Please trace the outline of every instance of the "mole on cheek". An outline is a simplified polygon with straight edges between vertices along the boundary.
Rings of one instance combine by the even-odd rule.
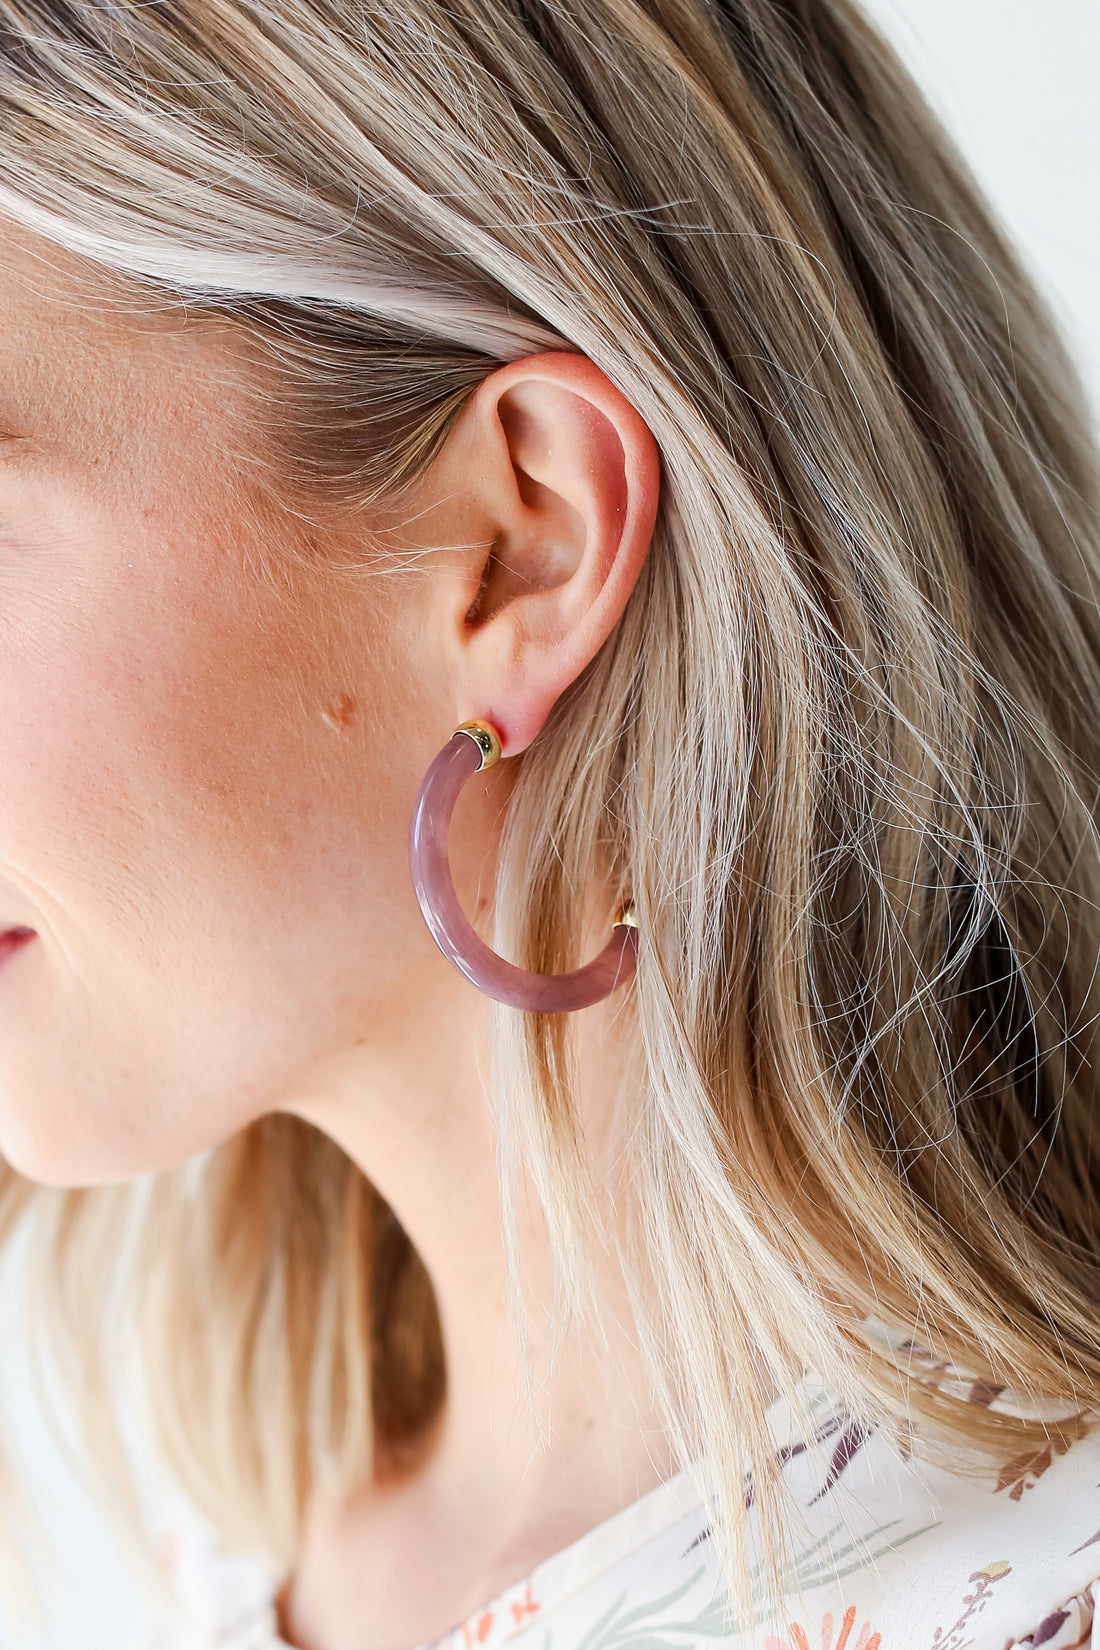
[[[352,721],[356,708],[354,700],[347,694],[341,693],[321,711],[322,719],[332,730],[340,732],[346,731]]]

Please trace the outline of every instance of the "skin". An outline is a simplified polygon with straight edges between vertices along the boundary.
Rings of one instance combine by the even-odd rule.
[[[331,1134],[390,1201],[425,1261],[437,1293],[448,1365],[447,1407],[416,1469],[385,1473],[343,1505],[317,1492],[300,1561],[282,1596],[285,1635],[307,1650],[388,1650],[434,1637],[546,1556],[655,1485],[672,1470],[609,1258],[595,1260],[606,1347],[569,1335],[544,1380],[551,1286],[549,1247],[535,1199],[521,1195],[520,1242],[536,1397],[509,1316],[492,1117],[482,1078],[489,1056],[489,1004],[440,957],[415,906],[405,861],[408,814],[421,774],[461,720],[487,716],[514,757],[534,738],[555,700],[611,634],[644,560],[656,512],[659,460],[646,426],[591,363],[570,354],[538,357],[497,370],[468,403],[415,497],[370,521],[327,513],[322,524],[285,509],[247,421],[255,370],[238,339],[109,287],[56,247],[6,230],[0,258],[0,514],[0,929],[34,931],[0,966],[0,1150],[24,1175],[61,1186],[111,1181],[175,1165],[271,1111],[293,1111]],[[488,911],[501,818],[513,779],[507,760],[465,788],[451,838],[455,883],[470,913]],[[617,1066],[613,1001],[580,1015],[578,1107],[596,1157],[611,1122]],[[593,886],[593,933],[604,931],[618,891]],[[332,573],[340,560],[366,567],[355,580]]]

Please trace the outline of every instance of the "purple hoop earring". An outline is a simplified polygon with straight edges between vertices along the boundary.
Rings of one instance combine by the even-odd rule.
[[[593,961],[575,971],[558,975],[543,975],[523,970],[507,962],[481,940],[463,912],[454,889],[448,858],[448,829],[458,795],[468,778],[499,760],[502,749],[500,736],[487,722],[465,722],[430,764],[418,792],[410,823],[409,858],[414,888],[424,919],[445,957],[481,991],[499,1002],[533,1012],[563,1012],[583,1008],[603,999],[632,976],[636,962],[636,923],[633,906],[627,904],[614,922],[612,939]]]

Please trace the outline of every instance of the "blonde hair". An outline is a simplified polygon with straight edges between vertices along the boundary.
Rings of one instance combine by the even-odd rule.
[[[470,389],[502,362],[553,347],[588,354],[646,418],[663,452],[663,506],[647,565],[617,631],[522,759],[497,876],[495,944],[540,970],[575,965],[593,865],[635,895],[641,935],[636,984],[622,1011],[634,1054],[624,1081],[621,1177],[638,1322],[681,1458],[713,1460],[736,1571],[746,1462],[777,1532],[781,1508],[760,1370],[793,1399],[808,1366],[862,1418],[902,1438],[910,1424],[987,1447],[1016,1424],[924,1385],[867,1328],[876,1317],[985,1380],[1080,1407],[1100,1371],[1094,1047],[1100,914],[1097,474],[1075,376],[1049,320],[954,152],[891,53],[848,0],[410,0],[205,0],[193,6],[0,0],[0,212],[109,268],[240,326],[272,368],[266,427],[290,483],[366,504],[420,476]],[[7,1175],[9,1212],[33,1203],[69,1367],[85,1393],[109,1399],[102,1349],[123,1234],[135,1259],[124,1301],[141,1336],[160,1436],[193,1492],[227,1533],[291,1557],[318,1463],[334,1463],[350,1485],[369,1471],[373,1437],[413,1438],[441,1401],[445,1374],[430,1285],[395,1219],[337,1147],[296,1120],[275,1116],[151,1189],[39,1193]],[[536,1175],[567,1280],[583,1276],[584,1151],[569,1085],[569,1020],[500,1014],[502,1132]]]

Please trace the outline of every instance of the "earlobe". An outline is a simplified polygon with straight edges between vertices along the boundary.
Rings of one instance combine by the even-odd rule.
[[[518,753],[535,737],[555,701],[598,652],[616,625],[642,568],[656,517],[660,455],[642,418],[591,361],[565,352],[531,358],[498,370],[481,387],[470,408],[466,434],[478,456],[470,473],[494,530],[476,563],[477,586],[461,612],[459,680],[456,684],[456,721],[482,715],[500,728],[506,756]]]

